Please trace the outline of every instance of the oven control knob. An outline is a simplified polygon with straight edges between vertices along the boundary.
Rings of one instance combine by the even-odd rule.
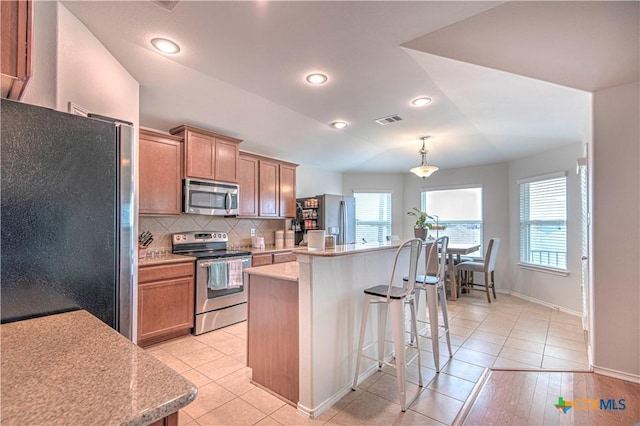
[[[176,241],[178,241],[182,238],[181,237],[180,235],[176,235],[175,237]]]
[[[221,234],[222,236],[222,238],[227,238],[227,234],[225,233]]]

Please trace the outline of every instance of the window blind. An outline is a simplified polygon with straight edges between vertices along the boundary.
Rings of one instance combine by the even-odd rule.
[[[520,232],[520,262],[522,263],[566,270],[567,266],[566,217],[566,175],[547,179],[533,180],[526,181],[519,184]]]
[[[357,241],[378,242],[385,242],[386,236],[391,235],[391,192],[354,192],[354,196],[356,200],[356,226],[355,228]]]

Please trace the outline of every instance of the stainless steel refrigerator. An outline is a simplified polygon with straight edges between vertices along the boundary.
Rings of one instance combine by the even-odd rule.
[[[3,323],[80,309],[85,309],[127,337],[133,338],[133,291],[137,273],[137,212],[135,208],[133,130],[132,124],[100,116],[89,118],[22,103],[1,99],[1,248],[1,319]]]
[[[315,229],[324,229],[326,234],[332,234],[334,229],[337,233],[336,244],[346,244],[356,241],[356,198],[345,195],[337,195],[325,194],[307,198],[299,198],[297,201],[303,219],[298,222],[305,223],[305,217],[308,216],[312,218],[311,223],[315,225]],[[314,229],[303,226],[302,230]],[[315,201],[311,203],[304,201],[310,199]]]

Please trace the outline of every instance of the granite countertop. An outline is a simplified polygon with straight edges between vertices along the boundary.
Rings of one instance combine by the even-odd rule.
[[[293,250],[293,254],[306,254],[312,256],[331,257],[349,255],[384,250],[397,249],[400,244],[399,242],[395,242],[391,243],[366,243],[368,244],[359,243],[342,245],[338,245],[334,248],[326,248],[322,250],[317,250],[306,248],[298,248]]]
[[[2,347],[1,374],[1,392],[2,408],[0,421],[1,425],[56,424],[145,425],[174,413],[194,400],[197,393],[197,387],[86,311],[80,310],[71,312],[4,324],[0,328]]]
[[[188,261],[193,261],[197,259],[193,256],[179,255],[168,253],[170,254],[163,254],[152,257],[148,255],[143,259],[139,259],[138,267],[145,266],[154,266],[166,264],[176,263]]]
[[[273,253],[286,252],[290,252],[299,246],[294,246],[296,247],[282,247],[278,248],[274,247],[267,247],[264,249],[250,248],[249,250],[251,251],[252,255],[263,254]]]
[[[273,264],[255,267],[246,268],[242,271],[248,274],[280,279],[288,281],[298,281],[299,277],[299,267],[298,262],[287,262],[283,263]]]

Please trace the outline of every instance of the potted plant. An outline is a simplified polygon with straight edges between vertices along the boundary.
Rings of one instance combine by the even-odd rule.
[[[407,212],[407,214],[416,218],[416,222],[414,226],[414,233],[415,237],[420,239],[425,240],[427,233],[427,229],[433,229],[433,222],[434,218],[426,213],[421,211],[414,207],[411,211]]]

